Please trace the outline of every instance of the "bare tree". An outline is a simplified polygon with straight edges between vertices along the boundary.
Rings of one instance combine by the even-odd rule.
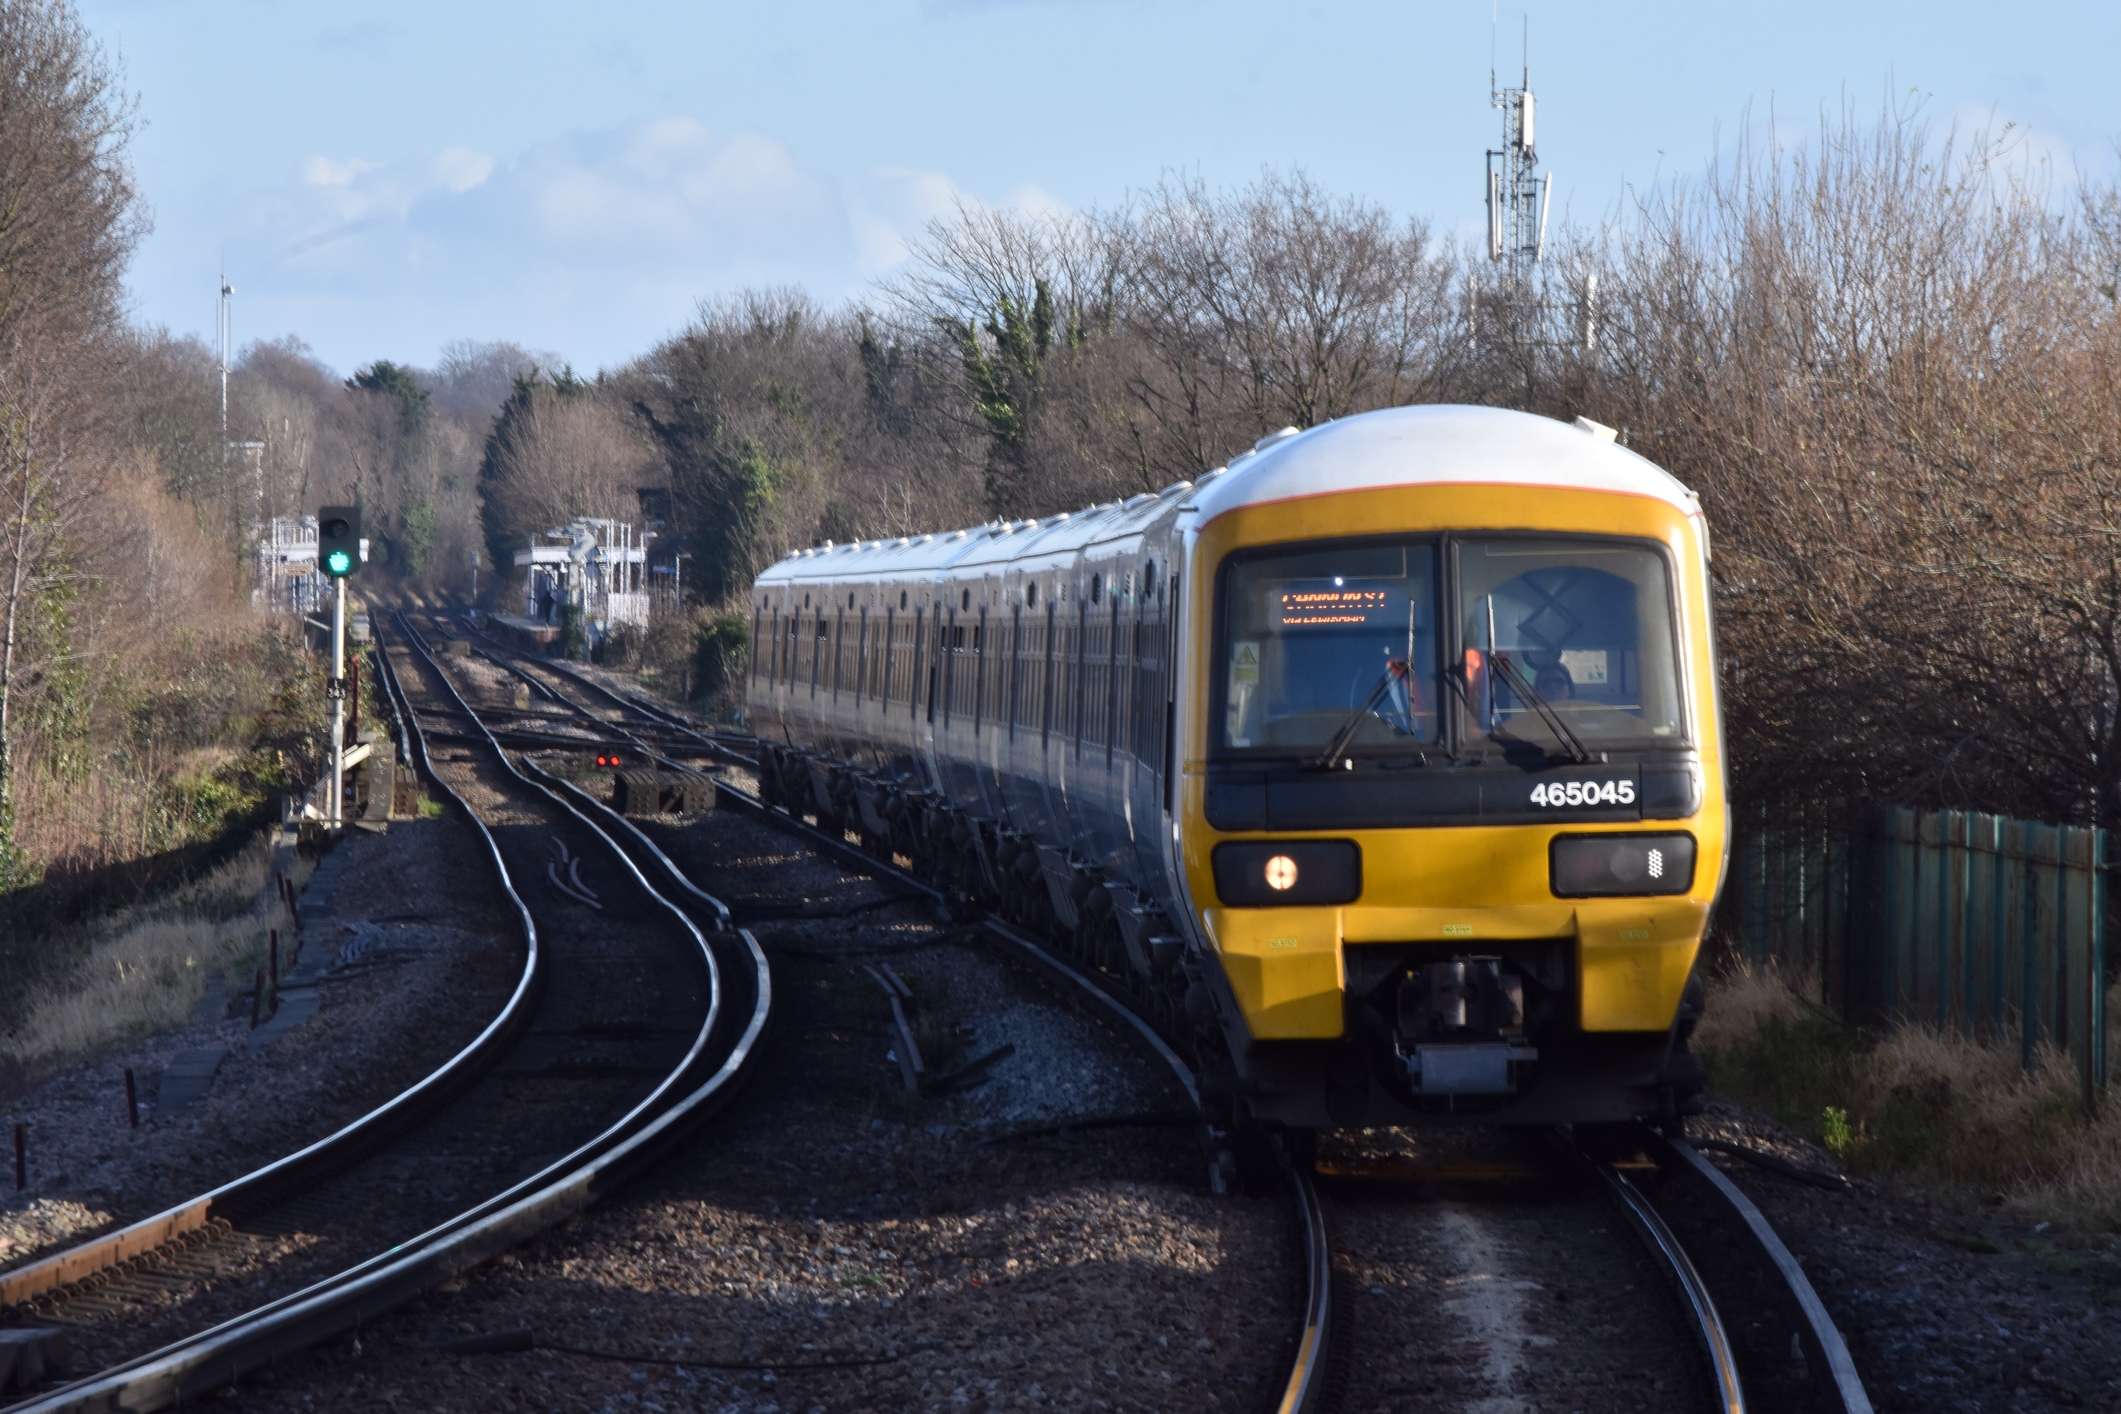
[[[660,474],[652,452],[620,408],[589,390],[563,392],[541,387],[517,414],[514,436],[497,457],[486,490],[486,514],[493,539],[519,549],[580,515],[636,522],[641,518],[637,491]]]
[[[958,420],[959,429],[984,431],[986,499],[992,510],[1012,513],[1045,503],[1051,492],[1038,448],[1053,376],[1069,359],[1111,332],[1126,295],[1127,235],[1124,225],[1074,213],[1024,213],[960,201],[952,216],[934,221],[905,272],[887,286],[897,338],[933,382],[956,387],[959,397],[935,409]]]
[[[1207,449],[1201,424],[1211,407],[1236,412],[1252,439],[1283,425],[1307,427],[1357,411],[1430,399],[1440,390],[1457,332],[1454,306],[1455,262],[1419,222],[1398,223],[1381,207],[1357,200],[1330,197],[1301,172],[1267,175],[1245,190],[1219,198],[1196,180],[1166,180],[1135,213],[1130,320],[1153,346],[1167,378],[1136,383],[1142,408],[1193,446],[1196,471],[1236,448]]]
[[[2121,346],[2094,203],[2073,219],[2020,174],[2007,140],[1937,134],[1910,114],[1889,111],[1873,123],[1844,112],[1801,147],[1749,143],[1703,180],[1668,189],[1616,235],[1607,257],[1599,348],[1582,406],[1702,491],[1717,538],[1717,587],[1739,790],[1750,801],[1869,796],[2109,822],[2121,817],[2121,733],[2115,717],[2121,654],[2121,433],[2115,414]]]
[[[65,0],[0,0],[0,864],[11,877],[20,869],[14,841],[15,696],[34,654],[65,651],[53,638],[48,610],[70,576],[62,553],[93,502],[100,462],[93,444],[112,337],[118,327],[123,266],[143,229],[124,156],[132,112],[104,58]]]
[[[1399,224],[1376,205],[1326,196],[1306,176],[1269,174],[1241,192],[1218,196],[1196,180],[1168,179],[1133,208],[1105,216],[1028,215],[968,205],[932,225],[908,272],[889,286],[896,331],[959,388],[958,417],[990,434],[987,489],[990,510],[1004,514],[1041,513],[1086,499],[1152,489],[1206,470],[1282,424],[1306,426],[1363,409],[1432,398],[1446,385],[1460,336],[1454,295],[1455,261],[1418,223]]]

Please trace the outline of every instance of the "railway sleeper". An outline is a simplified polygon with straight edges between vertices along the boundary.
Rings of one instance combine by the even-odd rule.
[[[55,1316],[64,1308],[96,1309],[108,1289],[124,1290],[125,1285],[149,1273],[174,1272],[194,1282],[220,1276],[223,1267],[207,1249],[239,1236],[254,1249],[255,1243],[237,1232],[225,1217],[210,1218],[199,1227],[173,1237],[152,1248],[49,1289],[17,1305],[0,1310],[0,1322],[16,1322],[25,1314]]]
[[[1170,1043],[1186,1054],[1211,1055],[1225,1045],[1211,998],[1206,1026],[1194,1010],[1209,993],[1195,969],[1184,965],[1186,946],[1161,909],[1145,903],[1131,887],[1027,834],[969,814],[929,789],[911,788],[900,778],[852,767],[819,754],[761,742],[758,769],[762,797],[795,815],[812,817],[821,829],[843,828],[875,853],[902,856],[952,903],[990,910],[1033,933],[1077,965],[1097,973]],[[1243,1107],[1233,1085],[1219,1093],[1220,1109],[1229,1125],[1239,1123]]]

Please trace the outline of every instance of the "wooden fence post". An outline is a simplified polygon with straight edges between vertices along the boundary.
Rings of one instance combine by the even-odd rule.
[[[2003,817],[1990,815],[1992,857],[1991,960],[1991,991],[1989,1023],[1993,1034],[1999,1037],[2003,1034],[2007,983],[2006,978],[2007,931],[2006,927],[2007,873],[2005,858],[2005,826]]]
[[[2088,1022],[2090,1061],[2085,1098],[2087,1113],[2095,1113],[2099,1096],[2109,1082],[2107,1070],[2106,957],[2104,921],[2105,915],[2105,878],[2107,831],[2095,827],[2091,832],[2089,881],[2090,905],[2088,959],[2088,1000],[2090,1011]]]
[[[2024,866],[2024,885],[2021,911],[2024,925],[2020,942],[2021,966],[2021,1069],[2031,1071],[2039,1011],[2037,992],[2035,942],[2037,935],[2038,890],[2036,853],[2038,828],[2029,824],[2020,828]]]

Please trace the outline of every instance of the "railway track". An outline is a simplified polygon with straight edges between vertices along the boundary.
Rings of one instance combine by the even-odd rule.
[[[1565,1130],[1551,1136],[1553,1153],[1567,1172],[1609,1202],[1673,1297],[1672,1313],[1699,1357],[1697,1400],[1726,1414],[1747,1410],[1747,1384],[1788,1386],[1788,1369],[1747,1371],[1748,1357],[1733,1337],[1695,1254],[1676,1232],[1651,1192],[1674,1189],[1726,1231],[1797,1341],[1813,1407],[1831,1414],[1868,1414],[1871,1407],[1845,1342],[1795,1259],[1756,1206],[1713,1164],[1679,1137],[1642,1126],[1598,1134],[1583,1144]],[[590,733],[581,745],[623,746],[668,769],[698,772],[701,755],[729,766],[756,767],[742,744],[703,731],[676,712],[606,685],[566,665],[518,652],[469,628],[485,647],[479,651]],[[1328,1216],[1309,1165],[1278,1154],[1295,1205],[1305,1279],[1304,1322],[1287,1381],[1275,1406],[1279,1414],[1323,1414],[1339,1404],[1352,1357],[1344,1297],[1336,1300]],[[989,914],[977,920],[983,929],[1113,1022],[1165,1065],[1197,1104],[1202,1078],[1109,979],[1079,966],[1012,922]],[[726,801],[799,836],[836,858],[949,907],[947,895],[913,874],[722,779],[717,788]],[[602,702],[598,709],[560,689],[560,681]]]
[[[403,750],[474,828],[523,938],[523,966],[507,1004],[474,1041],[422,1082],[329,1137],[173,1209],[0,1275],[0,1302],[12,1323],[62,1324],[97,1371],[14,1405],[21,1410],[151,1409],[199,1396],[317,1341],[351,1330],[585,1208],[706,1121],[749,1071],[772,1010],[771,975],[759,944],[641,837],[595,802],[514,763],[416,638],[405,646],[421,677],[409,689],[387,651],[377,656]],[[413,697],[453,703],[475,740],[431,751]],[[537,887],[562,856],[573,891]],[[247,1263],[239,1293],[225,1277],[233,1260]],[[191,1327],[166,1340],[171,1322]]]

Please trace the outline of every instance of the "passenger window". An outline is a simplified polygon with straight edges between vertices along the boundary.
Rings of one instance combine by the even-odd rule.
[[[1323,748],[1353,719],[1357,722],[1350,749],[1388,754],[1438,739],[1440,691],[1433,545],[1417,542],[1287,550],[1249,555],[1231,565],[1226,577],[1221,671],[1225,696],[1224,745],[1233,748]]]
[[[1645,546],[1558,539],[1466,542],[1459,549],[1466,678],[1472,733],[1551,746],[1555,733],[1540,717],[1544,706],[1586,744],[1639,738],[1676,739],[1681,733],[1668,578],[1663,557]]]

